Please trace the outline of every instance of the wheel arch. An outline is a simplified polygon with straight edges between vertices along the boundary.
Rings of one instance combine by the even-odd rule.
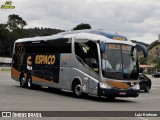
[[[72,82],[71,87],[72,92],[73,91],[74,83],[79,82],[80,82],[82,86],[82,81],[80,77],[75,77]]]

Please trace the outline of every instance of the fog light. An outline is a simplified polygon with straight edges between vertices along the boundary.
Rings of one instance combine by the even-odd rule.
[[[140,90],[140,88],[139,84],[137,84],[132,87],[134,90]]]
[[[102,88],[106,88],[110,89],[111,87],[103,83],[100,83],[100,87]]]

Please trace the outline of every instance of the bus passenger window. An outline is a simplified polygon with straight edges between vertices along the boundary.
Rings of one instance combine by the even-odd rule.
[[[85,63],[85,65],[89,67],[89,68],[97,73],[99,73],[99,69],[98,56],[97,46],[96,43],[89,40],[76,40],[75,43],[75,53],[77,57],[77,58],[82,64]]]

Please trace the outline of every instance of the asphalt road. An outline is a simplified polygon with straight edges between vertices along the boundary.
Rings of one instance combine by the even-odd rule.
[[[160,78],[151,78],[152,82],[152,87],[149,93],[146,93],[142,91],[141,92],[138,98],[117,98],[113,101],[109,101],[105,100],[107,99],[90,96],[83,98],[75,98],[71,92],[63,91],[56,92],[52,91],[50,91],[46,88],[39,88],[31,90],[29,89],[20,87],[18,82],[12,80],[10,76],[10,72],[8,70],[7,72],[1,71],[0,74],[0,111],[160,111]],[[129,118],[132,120],[142,119],[143,120],[151,120],[155,119],[156,120],[158,118],[146,117],[137,117],[133,118]],[[90,119],[99,120],[105,120],[106,118],[97,118],[95,117],[93,118],[67,118],[70,119],[75,119],[80,120],[87,119],[92,120]],[[128,118],[108,118],[106,119],[115,120],[113,119],[118,119],[123,120]],[[64,118],[54,118],[60,120]],[[52,119],[52,118],[48,118],[48,119]]]

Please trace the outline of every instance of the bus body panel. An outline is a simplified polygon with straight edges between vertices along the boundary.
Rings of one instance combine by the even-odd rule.
[[[59,73],[60,78],[59,79],[59,83],[58,87],[61,88],[65,89],[70,90],[71,86],[71,79],[70,81],[71,77],[71,69],[72,55],[70,54],[61,54],[60,67],[60,75]]]

